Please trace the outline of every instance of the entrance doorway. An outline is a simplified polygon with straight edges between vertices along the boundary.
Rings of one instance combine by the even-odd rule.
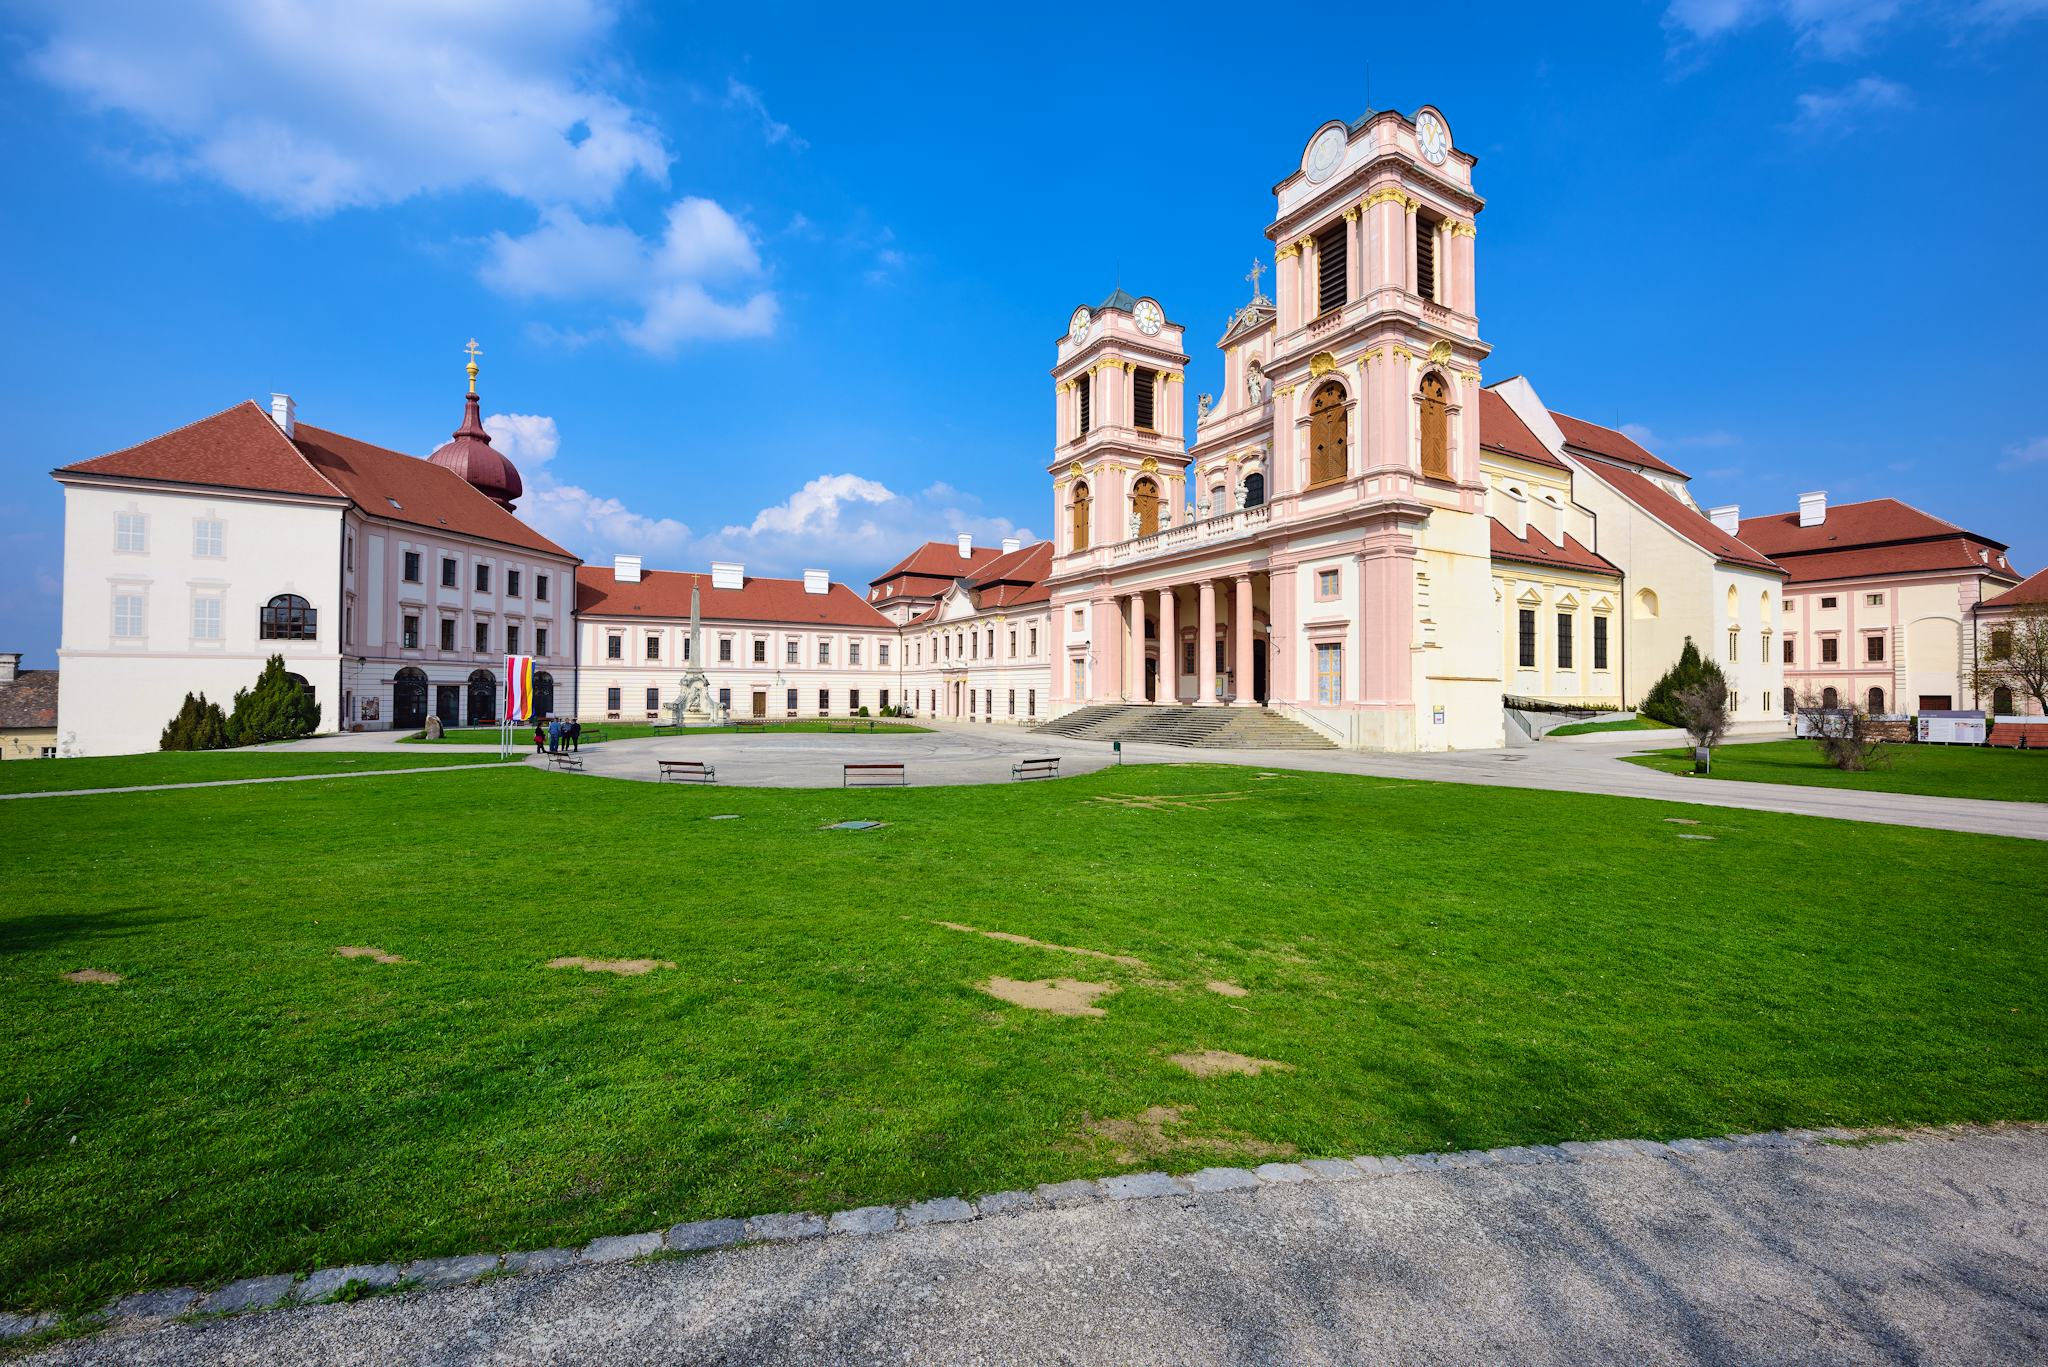
[[[1253,696],[1259,705],[1264,706],[1269,701],[1268,692],[1268,640],[1255,638],[1253,658]]]
[[[395,676],[393,691],[393,725],[399,729],[412,730],[423,726],[426,716],[428,682],[424,672],[414,667],[405,667]]]
[[[1156,702],[1164,701],[1160,691],[1160,667],[1157,657],[1148,657],[1145,666],[1145,699]]]
[[[767,715],[767,693],[763,690],[754,690],[751,697],[752,717],[756,719],[765,719]]]
[[[436,686],[435,712],[445,729],[459,727],[463,686],[455,684],[441,684]]]

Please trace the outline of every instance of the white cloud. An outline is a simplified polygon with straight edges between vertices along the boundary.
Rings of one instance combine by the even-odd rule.
[[[789,125],[773,118],[758,90],[733,78],[729,78],[725,103],[726,107],[744,110],[759,121],[764,139],[771,145],[785,144],[795,151],[805,150],[809,145],[805,139],[795,135]]]
[[[558,480],[553,466],[562,448],[556,421],[547,415],[493,414],[484,420],[493,442],[520,469],[527,492],[518,505],[521,517],[539,531],[597,564],[620,552],[646,555],[649,568],[702,570],[713,559],[739,560],[753,573],[792,576],[805,568],[825,566],[843,579],[858,584],[923,541],[971,534],[980,544],[996,544],[1009,535],[1029,541],[1031,533],[1006,519],[984,514],[977,498],[940,483],[913,494],[899,494],[880,482],[850,473],[821,475],[810,480],[784,500],[757,511],[750,519],[701,535],[680,519],[634,510],[619,499]]]
[[[1776,18],[1792,30],[1800,47],[1828,58],[1840,58],[1860,53],[1879,32],[1894,22],[1908,7],[1904,0],[1673,0],[1666,9],[1665,25],[1706,43]]]
[[[1618,429],[1622,434],[1646,449],[1653,448],[1663,444],[1656,434],[1645,425],[1634,423],[1624,423]]]
[[[1837,138],[1845,136],[1873,115],[1910,108],[1913,103],[1912,92],[1902,85],[1873,75],[1866,75],[1847,86],[1832,90],[1813,90],[1798,95],[1795,100],[1796,113],[1790,125],[1793,130],[1812,138]]]
[[[138,140],[131,155],[160,173],[209,178],[282,213],[313,216],[479,186],[537,203],[605,204],[635,173],[665,183],[670,156],[654,123],[586,73],[613,28],[612,8],[594,0],[326,0],[222,0],[169,5],[157,0],[42,0],[32,5],[43,33],[28,57],[31,70],[97,109],[130,120]]]
[[[2048,436],[2041,436],[2022,443],[2016,443],[2005,448],[2005,458],[1998,467],[2002,471],[2011,471],[2048,462]]]

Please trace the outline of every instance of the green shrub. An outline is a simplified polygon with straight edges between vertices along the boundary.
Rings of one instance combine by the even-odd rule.
[[[229,748],[229,724],[218,704],[209,702],[203,693],[196,695],[188,692],[177,714],[165,728],[160,738],[159,749],[165,751],[191,751]]]
[[[227,729],[232,745],[243,745],[293,739],[311,734],[318,725],[320,707],[285,668],[281,655],[270,657],[253,689],[237,691]]]
[[[1712,681],[1725,689],[1725,678],[1719,664],[1703,658],[1688,635],[1678,661],[1652,687],[1641,703],[1639,712],[1669,726],[1686,727],[1687,720],[1679,704],[1679,694]]]

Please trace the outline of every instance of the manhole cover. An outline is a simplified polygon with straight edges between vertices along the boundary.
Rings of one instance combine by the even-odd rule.
[[[855,820],[829,824],[823,829],[834,830],[861,831],[878,828],[885,824],[878,821]]]
[[[739,814],[715,814],[707,819],[717,821],[739,819]]]

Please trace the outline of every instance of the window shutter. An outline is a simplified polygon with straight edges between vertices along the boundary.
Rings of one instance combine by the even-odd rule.
[[[1091,430],[1092,420],[1091,404],[1092,376],[1084,375],[1078,380],[1079,410],[1079,431],[1083,436]]]
[[[1318,268],[1318,313],[1326,313],[1340,308],[1347,302],[1348,236],[1346,224],[1339,222],[1316,237]]]
[[[1419,214],[1416,219],[1416,291],[1424,299],[1432,300],[1436,299],[1436,241],[1438,226],[1437,221]]]
[[[1424,377],[1421,387],[1421,461],[1423,474],[1428,477],[1443,479],[1450,478],[1447,433],[1447,386],[1440,376],[1431,374]]]
[[[1141,368],[1134,373],[1134,424],[1137,428],[1150,430],[1155,428],[1154,416],[1157,375],[1156,370]]]

